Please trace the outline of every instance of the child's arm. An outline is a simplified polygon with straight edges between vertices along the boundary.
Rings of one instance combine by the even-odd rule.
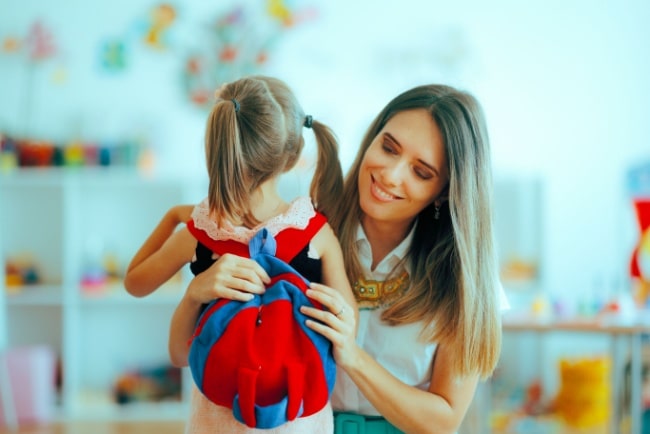
[[[193,206],[189,205],[180,205],[170,208],[137,252],[129,264],[126,274],[124,284],[127,291],[134,296],[141,297],[148,295],[170,278],[186,263],[190,261],[197,243],[186,229],[174,233],[175,229],[179,223],[183,223],[189,220]]]
[[[168,347],[169,354],[172,365],[180,368],[188,365],[189,346],[199,315],[202,303],[192,296],[191,286],[188,289],[173,313],[170,325]]]
[[[340,292],[344,299],[353,310],[353,316],[357,325],[358,315],[357,303],[352,291],[345,269],[341,247],[330,225],[326,224],[316,235],[313,240],[315,249],[321,254],[322,266],[323,284]]]

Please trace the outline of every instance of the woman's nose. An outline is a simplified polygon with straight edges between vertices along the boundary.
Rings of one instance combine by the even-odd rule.
[[[390,185],[399,185],[404,177],[404,172],[407,168],[405,162],[402,160],[397,160],[385,166],[382,172],[383,180],[385,184]]]

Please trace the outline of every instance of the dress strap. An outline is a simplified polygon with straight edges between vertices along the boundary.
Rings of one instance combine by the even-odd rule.
[[[289,227],[279,232],[275,237],[277,244],[277,249],[276,256],[286,262],[290,262],[310,241],[319,230],[323,227],[327,220],[323,214],[316,212],[309,222],[307,226],[303,229]],[[249,248],[248,244],[233,240],[214,240],[203,230],[196,227],[192,219],[187,222],[187,228],[192,235],[202,244],[215,253],[221,255],[225,253],[231,253],[246,257],[250,257]]]

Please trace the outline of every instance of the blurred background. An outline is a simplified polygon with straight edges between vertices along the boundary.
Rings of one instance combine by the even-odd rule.
[[[255,72],[278,76],[293,88],[307,113],[332,127],[339,137],[343,167],[347,169],[370,121],[394,95],[413,86],[437,81],[472,91],[484,106],[491,140],[495,179],[496,214],[503,282],[510,301],[501,369],[479,394],[466,432],[555,432],[559,429],[583,429],[587,432],[650,432],[650,423],[641,423],[650,395],[644,388],[648,362],[643,358],[650,320],[647,301],[650,285],[650,49],[650,4],[643,0],[454,1],[251,0],[160,2],[145,0],[84,1],[0,0],[0,256],[5,264],[0,297],[0,387],[0,426],[60,419],[126,419],[145,414],[183,420],[188,374],[167,369],[165,344],[168,319],[188,276],[182,275],[159,297],[144,301],[127,298],[119,282],[125,265],[165,210],[176,203],[199,201],[205,193],[203,129],[214,91],[221,83]],[[52,390],[35,390],[16,405],[14,381],[34,383],[34,367],[15,373],[27,360],[57,373]],[[285,177],[283,192],[289,197],[306,192],[315,156],[309,145],[299,166]],[[594,402],[566,403],[566,386],[578,397],[583,384],[568,384],[563,371],[583,368],[603,381],[585,392]],[[155,401],[151,412],[122,404]]]

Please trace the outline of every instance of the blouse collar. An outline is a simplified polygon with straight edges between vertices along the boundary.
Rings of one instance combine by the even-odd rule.
[[[359,250],[360,262],[368,274],[379,278],[387,276],[405,257],[413,239],[416,225],[414,224],[406,237],[390,252],[383,258],[377,266],[374,271],[370,271],[372,263],[372,256],[371,247],[364,230],[360,223],[357,229],[357,235],[356,239]]]

